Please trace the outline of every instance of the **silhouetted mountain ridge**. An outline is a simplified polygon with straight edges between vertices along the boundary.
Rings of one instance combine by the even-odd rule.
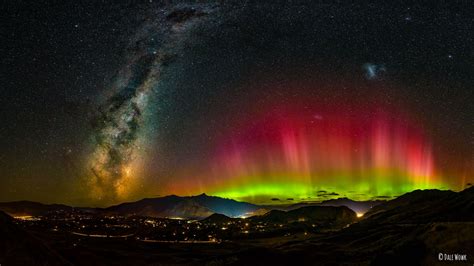
[[[45,215],[52,212],[59,211],[70,211],[74,209],[73,207],[61,204],[44,204],[36,202],[30,201],[17,201],[13,202],[0,202],[0,210],[1,210],[11,215],[16,216],[26,215],[37,216]]]
[[[312,237],[307,240],[286,242],[274,249],[263,249],[247,252],[252,255],[240,254],[234,265],[243,265],[250,264],[254,261],[264,261],[269,264],[276,264],[285,260],[295,265],[311,265],[315,263],[323,265],[339,265],[342,261],[350,265],[432,265],[451,264],[461,265],[472,263],[472,248],[474,244],[474,188],[471,187],[460,192],[433,190],[417,190],[381,204],[375,207],[365,215],[363,219],[341,230]],[[445,261],[440,262],[438,254],[445,250],[463,254],[467,254],[468,261],[463,262]],[[282,211],[274,213],[282,216]]]
[[[392,222],[402,223],[439,222],[451,222],[474,221],[474,190],[472,187],[457,193],[452,191],[442,190],[416,190],[405,194],[395,199],[379,205],[375,207],[365,214],[366,222],[383,222],[387,223]]]
[[[203,220],[204,222],[220,224],[229,222],[233,220],[233,218],[227,216],[222,214],[216,213],[213,214]]]
[[[339,224],[347,224],[356,221],[357,217],[355,212],[349,208],[345,206],[307,206],[287,211],[277,210],[272,210],[265,214],[264,215],[251,217],[250,218],[258,221],[276,223],[306,222],[323,222]]]
[[[358,201],[352,200],[346,197],[342,197],[344,198],[332,199],[327,200],[320,202],[305,202],[293,204],[289,206],[281,209],[286,210],[291,210],[307,206],[345,206],[349,208],[357,213],[365,213],[374,207],[387,201],[383,200],[378,200]]]
[[[193,218],[204,218],[214,213],[219,213],[231,217],[239,217],[253,212],[261,208],[257,205],[239,201],[201,194],[202,195],[181,197],[173,195],[159,198],[147,198],[134,202],[124,203],[106,208],[103,210],[107,213],[115,213],[125,215],[129,215],[134,214],[155,217],[170,217]]]
[[[174,195],[155,198],[146,198],[133,202],[127,202],[105,208],[89,208],[73,207],[61,204],[45,204],[29,201],[21,201],[0,203],[0,209],[13,216],[27,215],[42,216],[61,211],[68,212],[72,211],[102,214],[135,215],[158,217],[174,217],[200,219],[207,217],[215,213],[219,213],[231,217],[251,216],[265,213],[272,209],[267,215],[276,219],[287,219],[280,217],[282,213],[276,210],[290,211],[307,207],[324,206],[345,206],[357,212],[363,213],[367,211],[364,217],[381,217],[383,212],[383,219],[387,219],[387,215],[398,212],[394,209],[411,206],[404,214],[397,213],[392,219],[406,219],[414,222],[418,219],[428,219],[433,208],[442,213],[432,218],[438,221],[452,219],[456,217],[472,217],[468,214],[474,213],[473,201],[474,188],[472,187],[458,193],[450,191],[432,190],[416,190],[405,194],[391,201],[356,201],[345,198],[329,200],[318,203],[299,203],[287,206],[261,206],[249,203],[202,194],[195,196],[187,196],[183,197]]]

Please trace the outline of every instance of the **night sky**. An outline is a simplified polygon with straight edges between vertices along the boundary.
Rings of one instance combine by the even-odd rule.
[[[241,1],[195,2],[125,1],[75,2],[54,4],[41,1],[12,1],[2,4],[1,53],[0,201],[23,200],[101,206],[153,196],[210,194],[258,203],[268,203],[273,198],[296,201],[317,200],[344,196],[355,199],[370,199],[397,196],[415,189],[431,188],[460,190],[474,182],[474,40],[474,5],[468,1],[431,6],[394,3],[376,3],[364,5],[312,3],[317,1],[273,1],[269,3],[245,3]]]

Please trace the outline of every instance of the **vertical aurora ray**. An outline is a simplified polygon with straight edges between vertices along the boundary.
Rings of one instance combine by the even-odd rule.
[[[250,126],[237,130],[238,134],[230,136],[222,142],[215,158],[216,164],[213,170],[214,175],[220,177],[215,180],[211,193],[220,196],[253,201],[266,201],[274,197],[301,200],[338,196],[346,196],[356,199],[367,199],[382,196],[396,196],[413,190],[439,187],[442,183],[435,177],[434,162],[430,143],[422,132],[408,119],[400,115],[379,110],[360,110],[354,113],[335,108],[336,112],[332,111],[326,114],[312,114],[308,112],[268,113],[249,124]]]

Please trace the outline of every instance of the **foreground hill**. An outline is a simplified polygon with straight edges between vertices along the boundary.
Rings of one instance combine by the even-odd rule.
[[[356,213],[347,207],[343,206],[336,207],[332,206],[308,206],[288,211],[274,210],[260,216],[256,216],[249,218],[257,221],[271,223],[280,223],[305,222],[329,223],[338,224],[348,224],[353,222],[357,220]]]
[[[234,219],[222,214],[215,213],[204,219],[201,221],[203,222],[211,224],[213,223],[218,224],[222,224],[230,222]]]
[[[286,211],[308,206],[334,206],[336,207],[341,206],[345,206],[349,208],[358,214],[363,214],[367,212],[376,206],[386,202],[386,200],[377,200],[357,201],[349,199],[350,198],[342,198],[326,200],[321,202],[304,202],[288,205],[274,205],[266,206],[267,209],[280,210]]]
[[[273,265],[417,265],[473,265],[474,259],[474,186],[458,193],[450,191],[428,190],[419,190],[408,193],[378,206],[366,214],[364,219],[342,230],[332,233],[320,235],[304,241],[290,241],[273,248],[260,247],[244,250],[238,253],[219,258],[219,261],[233,265],[245,265],[257,262]],[[453,255],[452,261],[446,261],[445,256],[441,262],[439,258],[439,253]],[[466,255],[466,261],[454,261],[454,254]]]
[[[0,212],[0,265],[71,265],[55,252],[50,249],[42,242],[25,231],[14,223],[13,218],[1,211]]]
[[[382,200],[378,200],[360,201],[356,201],[346,198],[338,198],[340,199],[335,199],[327,200],[322,202],[317,206],[345,206],[351,209],[357,213],[363,214],[367,212],[376,206],[377,206],[387,201]]]
[[[429,190],[417,190],[403,195],[395,199],[379,205],[375,207],[365,214],[366,219],[362,222],[367,223],[390,223],[394,222],[399,223],[416,223],[439,222],[451,222],[474,221],[474,186],[458,193],[451,191]]]

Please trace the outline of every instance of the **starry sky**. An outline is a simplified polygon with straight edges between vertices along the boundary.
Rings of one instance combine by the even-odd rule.
[[[210,194],[258,203],[311,201],[346,196],[357,200],[394,197],[415,189],[435,188],[461,190],[474,181],[474,125],[473,120],[474,38],[473,4],[457,1],[427,7],[420,4],[376,3],[361,5],[340,2],[294,1],[250,2],[236,1],[113,1],[50,3],[45,1],[13,1],[1,4],[7,23],[2,23],[0,113],[0,201],[31,200],[79,205],[102,206],[136,199],[174,194],[181,195]]]

